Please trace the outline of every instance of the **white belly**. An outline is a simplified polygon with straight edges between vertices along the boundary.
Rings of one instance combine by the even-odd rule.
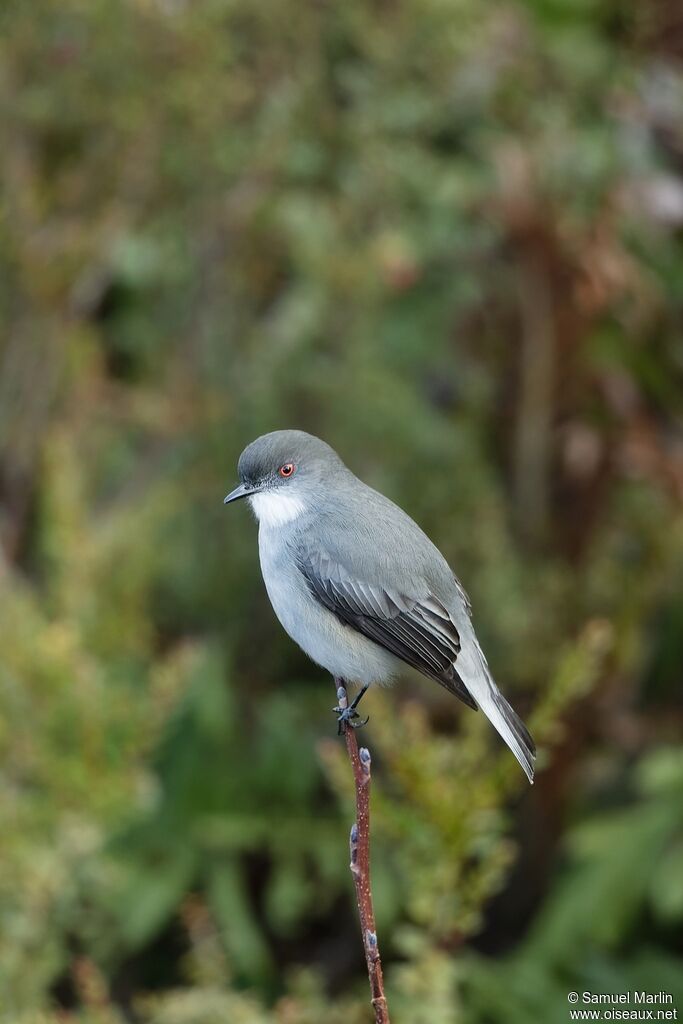
[[[310,658],[332,674],[348,681],[361,683],[386,682],[399,671],[401,664],[399,660],[352,628],[342,623],[313,597],[303,576],[297,568],[286,545],[281,543],[276,534],[262,523],[259,529],[259,553],[262,572],[268,595],[276,615],[285,630]]]

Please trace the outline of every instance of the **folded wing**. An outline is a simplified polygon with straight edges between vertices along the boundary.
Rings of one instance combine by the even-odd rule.
[[[456,672],[456,663],[461,648],[459,634],[446,608],[433,594],[425,592],[419,599],[402,594],[399,590],[366,582],[355,578],[322,549],[313,550],[301,547],[297,553],[297,566],[304,576],[314,597],[341,620],[419,671],[435,680],[473,709],[477,709],[477,704]]]

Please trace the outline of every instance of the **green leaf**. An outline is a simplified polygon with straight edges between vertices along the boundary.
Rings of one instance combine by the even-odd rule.
[[[235,967],[244,978],[262,983],[272,973],[273,965],[271,956],[248,896],[244,872],[235,859],[223,859],[215,863],[210,870],[207,884],[209,903],[219,925],[223,941]]]

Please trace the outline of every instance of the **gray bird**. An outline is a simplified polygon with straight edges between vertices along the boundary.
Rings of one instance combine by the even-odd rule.
[[[443,556],[413,520],[393,502],[358,479],[328,444],[300,430],[281,430],[261,436],[243,450],[237,467],[241,484],[225,497],[225,504],[246,497],[259,523],[259,554],[263,578],[273,609],[285,630],[310,658],[336,677],[363,685],[356,699],[339,717],[353,725],[361,724],[356,708],[371,682],[386,683],[400,671],[402,661],[435,680],[473,709],[481,708],[513,752],[532,783],[536,748],[527,728],[497,688],[473,629],[469,598]]]

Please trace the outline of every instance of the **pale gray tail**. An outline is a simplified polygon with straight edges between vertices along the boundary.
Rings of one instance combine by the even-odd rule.
[[[491,680],[489,684],[491,691],[480,700],[475,694],[477,702],[514,754],[528,777],[530,783],[533,783],[534,773],[534,762],[536,754],[535,744],[528,730],[521,719]]]
[[[521,719],[498,689],[490,674],[486,660],[472,631],[470,642],[464,644],[455,664],[456,672],[480,708],[486,715],[514,754],[528,777],[530,783],[533,783],[536,749],[533,739]]]

